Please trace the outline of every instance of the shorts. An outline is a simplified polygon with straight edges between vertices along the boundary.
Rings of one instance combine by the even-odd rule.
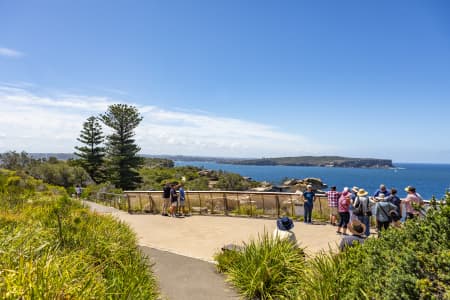
[[[332,215],[336,215],[337,217],[338,213],[338,207],[329,207],[330,211],[331,216]]]
[[[171,206],[174,207],[176,207],[178,204],[178,202],[176,201],[172,202],[171,201]]]
[[[180,205],[182,207],[186,206],[185,205],[185,200],[180,200],[179,206]]]

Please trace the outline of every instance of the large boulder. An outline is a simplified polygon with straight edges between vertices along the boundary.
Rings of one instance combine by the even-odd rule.
[[[288,180],[283,183],[284,185],[289,186],[289,189],[291,192],[302,191],[302,192],[306,190],[307,185],[311,185],[313,190],[317,191],[320,190],[327,188],[327,184],[323,183],[321,179],[317,178],[305,178],[303,179],[292,179]],[[289,183],[291,184],[286,184]]]

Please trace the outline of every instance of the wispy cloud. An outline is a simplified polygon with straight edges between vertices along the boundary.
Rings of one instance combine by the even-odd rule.
[[[12,49],[8,48],[0,47],[0,56],[2,56],[16,58],[20,57],[24,55],[22,52]]]
[[[201,112],[167,110],[159,107],[148,105],[138,105],[128,102],[128,104],[137,106],[144,119],[136,131],[136,139],[141,148],[141,153],[154,154],[170,154],[247,157],[276,156],[289,155],[312,154],[327,151],[332,149],[316,143],[296,133],[284,132],[268,125],[232,118],[217,116]],[[0,112],[2,116],[0,120],[0,151],[12,150],[25,150],[31,152],[72,152],[84,121],[90,116],[105,112],[108,106],[115,103],[127,103],[104,97],[67,94],[43,95],[29,88],[18,86],[0,84]]]

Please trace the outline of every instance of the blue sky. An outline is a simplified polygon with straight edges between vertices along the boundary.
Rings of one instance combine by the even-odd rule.
[[[107,1],[0,1],[0,151],[15,150],[33,152],[72,152],[83,121],[89,116],[101,113],[112,103],[128,103],[138,107],[145,118],[135,134],[143,153],[247,157],[338,154],[352,156],[390,158],[398,162],[450,162],[449,115],[450,85],[450,3],[446,1]]]

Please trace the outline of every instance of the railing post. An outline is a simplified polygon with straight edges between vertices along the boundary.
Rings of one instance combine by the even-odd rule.
[[[293,200],[292,195],[290,195],[291,205],[291,217],[294,217],[294,204]]]
[[[277,214],[277,218],[280,218],[280,207],[279,196],[277,193],[276,198],[276,204]]]
[[[261,195],[262,203],[263,215],[265,215],[265,204],[264,195],[263,194],[259,194]]]
[[[200,193],[198,193],[199,203],[199,213],[201,216],[202,212],[202,203]]]
[[[150,192],[148,194],[149,198],[148,196],[149,200],[149,212],[154,213],[154,201]]]
[[[126,194],[128,206],[127,209],[128,213],[131,213],[131,202],[129,194]]]
[[[214,214],[214,202],[213,197],[211,192],[208,194],[210,194],[211,206],[211,214]]]
[[[238,214],[239,215],[241,214],[240,207],[239,193],[236,193],[237,198],[236,196]]]
[[[191,214],[191,204],[189,196],[189,192],[187,190],[186,193],[186,199],[188,206],[188,213]]]
[[[141,213],[143,211],[143,207],[142,203],[141,194],[140,193],[138,194],[139,200],[139,207]]]
[[[228,215],[228,204],[227,200],[226,193],[223,193],[224,209],[225,210],[224,213],[227,217]]]
[[[253,215],[253,206],[252,201],[251,194],[248,194],[249,203],[250,207],[250,217],[254,216]]]

